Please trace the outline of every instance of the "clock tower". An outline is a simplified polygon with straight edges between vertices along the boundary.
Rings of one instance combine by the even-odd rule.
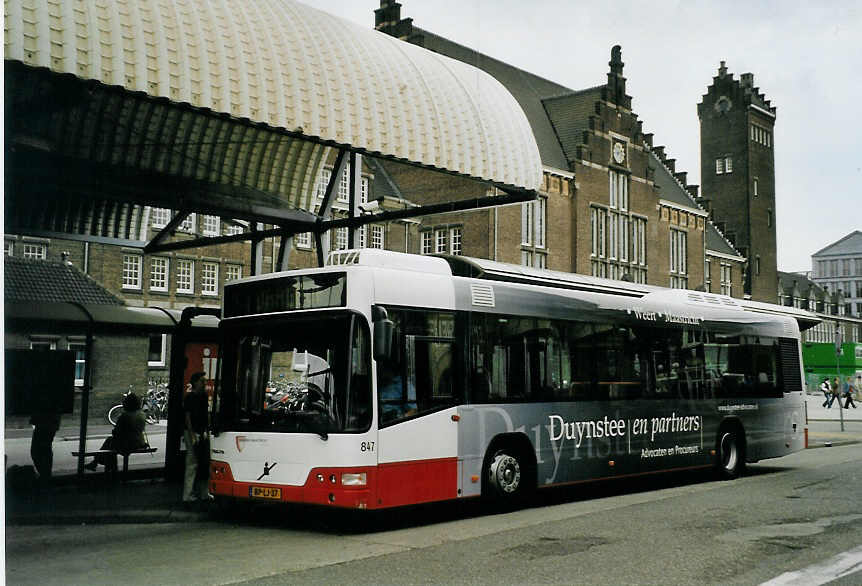
[[[700,202],[710,213],[714,221],[734,245],[746,257],[745,274],[733,285],[742,286],[744,294],[758,301],[777,303],[777,253],[775,217],[774,129],[776,110],[754,84],[753,73],[744,73],[737,81],[722,61],[717,74],[697,107],[700,124],[701,180],[702,188]]]

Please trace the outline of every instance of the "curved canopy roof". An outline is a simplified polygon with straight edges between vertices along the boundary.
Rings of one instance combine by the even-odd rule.
[[[5,59],[158,98],[269,127],[284,136],[311,139],[317,149],[344,147],[472,177],[520,190],[538,190],[541,178],[541,163],[530,125],[515,99],[498,81],[480,70],[290,0],[163,2],[156,0],[87,0],[55,3],[6,0]],[[286,178],[267,173],[268,184],[249,187],[280,195],[281,204],[307,210],[316,176],[326,153],[302,155],[309,163]],[[253,161],[267,149],[284,148],[268,138],[252,141],[234,160]],[[201,141],[216,140],[191,122],[183,138]],[[201,178],[201,169],[186,170],[192,178]]]

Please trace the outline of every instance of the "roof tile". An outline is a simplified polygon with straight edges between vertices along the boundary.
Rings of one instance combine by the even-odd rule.
[[[25,302],[74,302],[91,304],[124,305],[124,301],[107,290],[73,265],[61,262],[11,257],[6,256],[4,260],[4,299],[6,303]]]

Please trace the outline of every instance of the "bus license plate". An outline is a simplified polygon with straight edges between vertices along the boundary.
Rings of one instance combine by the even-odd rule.
[[[281,500],[281,487],[253,486],[249,487],[249,494],[250,498],[266,499],[273,500]]]

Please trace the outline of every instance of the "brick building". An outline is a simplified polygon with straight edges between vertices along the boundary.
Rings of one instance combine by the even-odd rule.
[[[686,184],[687,173],[678,170],[663,146],[654,145],[652,134],[645,133],[626,91],[621,48],[613,47],[606,83],[577,92],[479,53],[414,26],[411,18],[401,18],[401,4],[384,0],[375,12],[376,29],[446,56],[472,64],[495,77],[511,92],[527,115],[539,148],[545,174],[538,201],[516,206],[423,218],[418,226],[419,246],[410,252],[428,253],[451,252],[519,264],[679,288],[698,289],[743,297],[742,277],[747,259],[710,220],[708,211],[699,204],[698,186]],[[427,187],[421,203],[464,193],[465,185],[442,184]],[[409,173],[394,174],[397,183],[409,183]],[[775,279],[765,299],[775,299]]]

